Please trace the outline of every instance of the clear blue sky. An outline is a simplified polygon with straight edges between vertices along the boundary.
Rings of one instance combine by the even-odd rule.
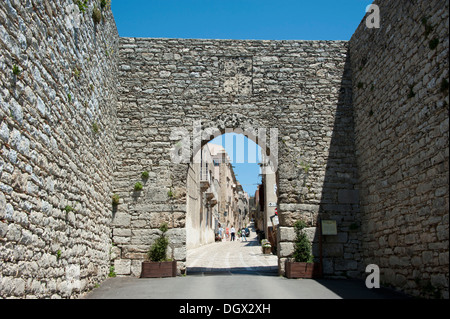
[[[372,0],[203,0],[112,0],[112,9],[120,36],[125,37],[224,39],[307,40],[349,40],[364,16],[366,6],[372,3]]]
[[[210,141],[209,143],[220,145],[224,147],[230,157],[237,180],[242,184],[243,188],[250,196],[254,196],[257,186],[257,184],[261,182],[259,162],[261,158],[261,148],[251,140],[241,134],[230,133],[226,133]]]

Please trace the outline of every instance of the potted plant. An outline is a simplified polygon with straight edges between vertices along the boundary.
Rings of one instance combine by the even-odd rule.
[[[322,276],[322,268],[320,263],[313,262],[313,256],[311,252],[311,245],[304,230],[306,227],[306,223],[303,221],[297,221],[294,225],[296,236],[294,251],[293,256],[293,260],[286,260],[285,269],[287,279],[288,278],[318,278]]]
[[[270,242],[266,239],[262,239],[261,242],[261,243],[263,254],[271,254],[271,246]]]
[[[175,277],[177,270],[177,265],[176,261],[168,260],[167,257],[167,249],[169,242],[168,238],[165,235],[168,229],[167,223],[163,223],[160,227],[161,234],[159,238],[154,242],[150,249],[148,253],[148,260],[143,261],[142,265],[141,274],[141,278],[150,278],[171,277]]]

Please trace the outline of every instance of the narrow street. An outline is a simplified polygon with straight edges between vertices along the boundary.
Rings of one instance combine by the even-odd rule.
[[[187,251],[187,275],[203,273],[212,274],[229,272],[232,273],[277,274],[278,268],[277,256],[272,254],[263,254],[257,239],[257,235],[253,226],[249,226],[250,235],[245,242],[236,236],[236,241],[229,241],[216,242],[193,249]]]

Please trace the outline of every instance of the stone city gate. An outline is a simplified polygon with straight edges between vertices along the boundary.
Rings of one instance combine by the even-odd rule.
[[[338,234],[324,239],[324,269],[326,274],[355,277],[363,274],[365,264],[379,265],[381,282],[417,296],[448,298],[449,233],[448,224],[448,122],[448,0],[402,1],[376,0],[381,16],[380,28],[368,27],[364,18],[349,41],[253,41],[120,38],[110,9],[104,7],[100,24],[92,19],[93,6],[80,15],[79,28],[70,22],[67,9],[73,6],[73,0],[0,1],[0,220],[0,297],[71,298],[90,290],[107,277],[112,262],[120,275],[138,275],[140,264],[162,219],[169,222],[173,254],[182,272],[186,256],[186,210],[185,189],[187,164],[173,162],[170,154],[181,138],[171,134],[181,128],[190,137],[196,120],[206,127],[242,128],[246,122],[255,129],[278,129],[278,209],[280,214],[279,255],[281,274],[283,262],[293,251],[293,221],[305,218],[310,224],[309,235],[317,242],[315,227],[318,218],[337,220]],[[141,192],[132,192],[144,169],[150,172]],[[121,198],[117,209],[111,209],[111,197],[116,192]],[[169,202],[167,192],[172,185],[177,196]]]
[[[314,255],[318,257],[316,225],[319,218],[337,220],[338,235],[326,238],[323,246],[325,274],[357,276],[361,271],[358,264],[359,248],[357,232],[348,230],[357,222],[358,196],[355,186],[357,180],[354,147],[350,75],[348,61],[348,43],[343,41],[261,41],[154,39],[121,38],[119,48],[119,95],[117,139],[118,157],[113,189],[122,199],[113,219],[114,262],[116,274],[139,276],[141,262],[157,234],[160,223],[165,221],[169,223],[170,252],[178,264],[179,271],[184,273],[186,257],[186,177],[189,161],[198,148],[227,129],[258,133],[267,132],[267,144],[261,146],[277,157],[278,189],[278,209],[280,220],[278,244],[279,272],[284,273],[284,260],[292,254],[294,237],[293,223],[302,217],[310,226],[308,232],[313,242]],[[142,191],[134,192],[133,187],[144,170],[150,172]],[[195,144],[196,123],[201,123],[202,142]],[[187,154],[188,161],[174,160],[174,150],[178,146],[178,154]],[[173,198],[168,197],[168,190],[173,190]]]

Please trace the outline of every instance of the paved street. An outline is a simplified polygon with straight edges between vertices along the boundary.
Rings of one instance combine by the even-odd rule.
[[[278,269],[277,262],[277,255],[266,255],[262,253],[261,247],[258,242],[256,233],[252,225],[250,228],[250,235],[246,241],[241,241],[239,237],[234,241],[224,241],[214,243],[187,251],[187,274],[189,275],[201,272],[208,272],[255,273],[272,273],[276,274]]]
[[[387,289],[367,289],[362,281],[321,279],[322,280],[302,279],[287,279],[277,275],[277,257],[273,255],[264,255],[256,239],[256,233],[252,232],[248,242],[219,242],[211,244],[189,251],[187,258],[187,276],[171,278],[111,278],[107,280],[99,287],[86,296],[87,299],[346,299],[391,299],[404,298],[404,296]]]

